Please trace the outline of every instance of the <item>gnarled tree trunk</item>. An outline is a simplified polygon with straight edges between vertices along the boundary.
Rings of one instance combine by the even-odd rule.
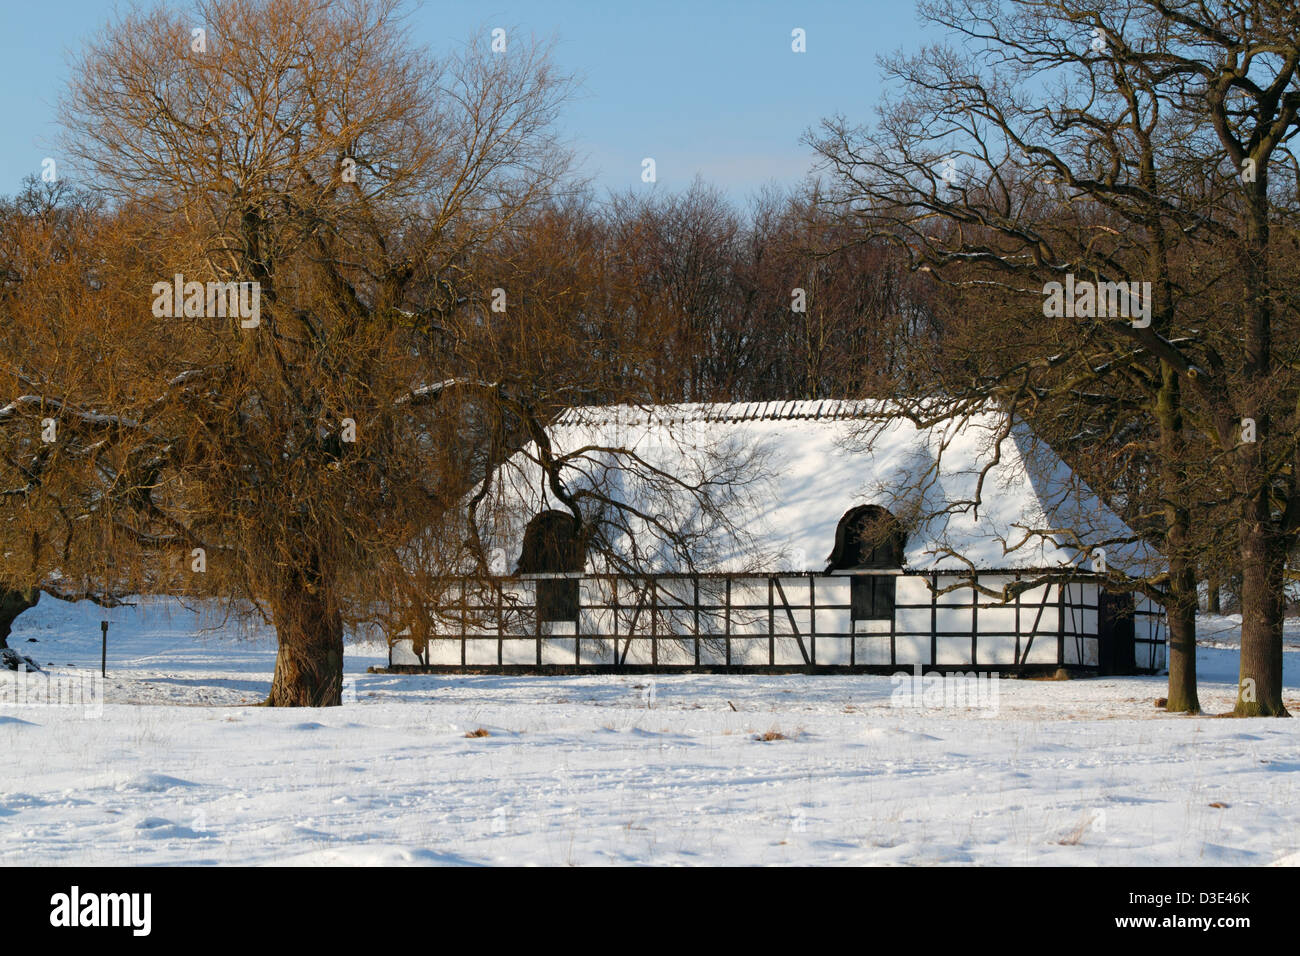
[[[279,646],[271,692],[266,702],[267,706],[303,707],[340,706],[342,701],[344,643],[342,617],[326,588],[300,586],[285,588],[271,608]]]
[[[7,648],[7,639],[11,632],[13,623],[20,614],[36,605],[40,598],[40,590],[35,588],[21,589],[12,589],[0,588],[0,648]]]

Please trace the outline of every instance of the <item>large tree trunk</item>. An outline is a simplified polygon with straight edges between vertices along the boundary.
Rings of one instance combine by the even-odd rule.
[[[1196,621],[1197,599],[1195,589],[1195,572],[1189,561],[1172,560],[1169,604],[1166,609],[1168,625],[1168,695],[1166,710],[1170,712],[1199,713],[1201,709],[1198,696],[1196,666]]]
[[[293,707],[340,706],[342,701],[344,643],[342,619],[338,610],[319,587],[311,590],[299,587],[286,590],[272,608],[279,646],[274,677],[267,705]]]
[[[0,588],[0,648],[8,648],[7,639],[11,632],[13,623],[20,614],[33,607],[40,601],[40,590],[35,588],[23,589],[8,589]]]
[[[1275,472],[1274,452],[1278,444],[1274,437],[1268,402],[1273,365],[1271,350],[1271,297],[1274,289],[1269,261],[1269,205],[1267,195],[1267,163],[1263,163],[1246,206],[1245,250],[1242,267],[1248,297],[1244,335],[1246,353],[1245,380],[1256,389],[1247,393],[1241,411],[1257,425],[1255,439],[1238,444],[1237,469],[1243,492],[1239,533],[1242,579],[1241,602],[1242,626],[1238,694],[1234,713],[1239,716],[1289,716],[1282,702],[1282,638],[1284,610],[1283,585],[1287,548],[1275,524],[1271,494]]]
[[[1257,512],[1262,508],[1267,517],[1268,499],[1262,494],[1264,501],[1248,501],[1241,532],[1242,578],[1241,606],[1242,622],[1238,695],[1234,713],[1238,716],[1289,716],[1282,699],[1282,636],[1284,613],[1283,581],[1285,564],[1285,551],[1275,540],[1266,522]]]

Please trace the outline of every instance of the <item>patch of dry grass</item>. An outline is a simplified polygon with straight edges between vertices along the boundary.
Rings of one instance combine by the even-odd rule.
[[[1058,845],[1067,846],[1074,846],[1079,844],[1085,834],[1095,822],[1094,816],[1086,813],[1079,823],[1063,837],[1057,841]]]

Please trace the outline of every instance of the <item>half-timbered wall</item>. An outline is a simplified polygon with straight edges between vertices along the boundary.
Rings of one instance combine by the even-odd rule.
[[[894,579],[892,615],[887,619],[853,620],[852,579],[865,571],[797,575],[568,575],[578,581],[579,610],[573,621],[546,621],[536,613],[538,586],[547,576],[460,580],[460,606],[437,637],[420,649],[403,637],[393,643],[391,664],[441,668],[544,667],[740,668],[849,668],[887,671],[914,666],[1010,670],[1064,666],[1095,668],[1099,662],[1098,584],[1085,578],[1040,584],[1003,603],[965,585],[965,576],[938,573],[884,572]],[[1134,619],[1136,666],[1154,671],[1164,667],[1164,621],[1158,606],[1141,599]],[[1016,571],[980,573],[979,583],[996,592],[1019,577],[1034,580],[1043,575]]]

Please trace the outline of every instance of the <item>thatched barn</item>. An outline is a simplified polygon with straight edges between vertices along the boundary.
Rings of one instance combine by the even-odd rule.
[[[1162,609],[1135,587],[1159,573],[1162,560],[1027,427],[991,410],[926,424],[877,402],[807,402],[575,408],[547,430],[548,447],[525,446],[491,477],[497,524],[481,531],[498,573],[463,577],[458,611],[436,638],[417,644],[403,636],[393,642],[392,666],[433,670],[675,670],[893,671],[908,667],[1016,672],[1070,668],[1106,673],[1161,670],[1166,663]]]

